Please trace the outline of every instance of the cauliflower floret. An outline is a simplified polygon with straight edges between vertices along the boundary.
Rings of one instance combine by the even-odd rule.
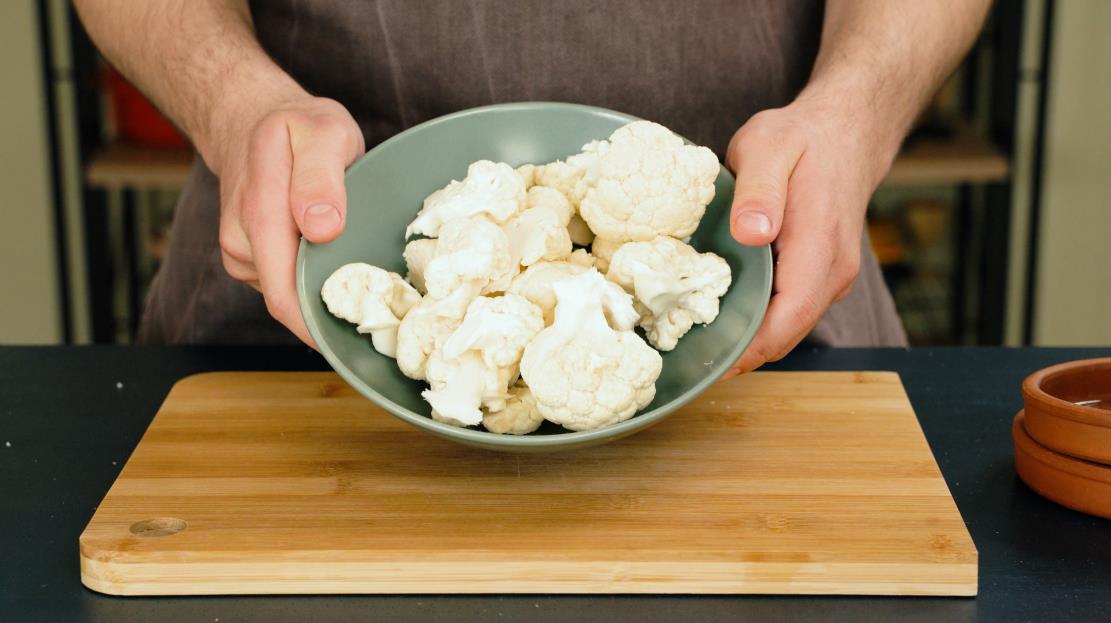
[[[661,350],[670,352],[695,323],[706,324],[715,320],[719,312],[719,300],[729,287],[731,280],[730,268],[725,260],[712,253],[700,253],[689,245],[666,236],[660,236],[648,242],[632,242],[621,245],[610,261],[607,277],[634,294],[642,313],[640,324],[645,330],[650,344]]]
[[[562,193],[577,211],[582,200],[597,172],[597,165],[601,156],[609,150],[609,142],[595,140],[584,145],[581,152],[563,160],[559,160],[543,165],[536,166],[534,173],[534,184],[555,189]]]
[[[484,362],[491,367],[514,367],[519,361],[526,344],[544,327],[541,309],[522,296],[509,293],[498,297],[479,297],[469,305],[463,322],[444,344],[444,354],[448,357],[456,357],[465,352],[473,350],[480,352]]]
[[[565,279],[579,275],[590,269],[590,265],[567,261],[541,262],[531,266],[515,278],[511,284],[508,292],[523,296],[542,310],[546,326],[552,325],[557,302],[553,285]],[[640,316],[635,311],[631,314],[621,313],[632,308],[624,306],[624,300],[631,298],[620,286],[612,282],[604,282],[605,311],[611,324],[624,330],[632,329],[636,324]]]
[[[506,407],[500,411],[483,414],[482,424],[490,433],[521,435],[530,433],[538,429],[544,420],[543,416],[537,408],[535,397],[527,386],[519,382],[509,389],[509,397],[506,402]]]
[[[614,254],[625,242],[597,236],[593,241],[591,248],[591,253],[595,260],[595,265],[601,272],[605,273],[608,269],[611,260]]]
[[[527,200],[528,208],[518,214],[503,228],[509,241],[511,255],[515,258],[520,265],[529,266],[541,260],[555,260],[567,257],[572,252],[572,243],[568,230],[568,224],[574,212],[573,208],[567,200],[559,191],[541,186],[534,186],[528,191]]]
[[[573,264],[580,265],[588,268],[595,266],[595,258],[590,252],[585,249],[576,249],[564,260]]]
[[[525,186],[526,190],[535,185],[535,174],[536,166],[532,164],[524,164],[516,168],[516,172],[523,182]]]
[[[402,320],[397,332],[397,347],[396,358],[399,369],[408,377],[419,380],[425,380],[428,359],[432,353],[440,349],[457,327],[461,324],[469,304],[478,297],[478,287],[474,284],[469,284],[459,288],[446,298],[440,299],[426,296],[409,311]]]
[[[423,276],[428,295],[437,298],[444,298],[465,284],[477,285],[479,294],[504,291],[519,271],[518,264],[513,259],[508,238],[502,229],[486,218],[477,217],[466,219],[455,219],[445,224],[440,231],[441,235],[437,240],[434,257],[427,263]]]
[[[528,210],[540,208],[550,212],[563,220],[569,221],[575,213],[574,207],[563,193],[555,189],[545,186],[537,185],[530,188],[527,194],[526,205]]]
[[[503,410],[509,395],[507,389],[518,374],[518,365],[525,347],[544,326],[540,309],[522,297],[512,294],[493,298],[479,297],[470,304],[463,321],[447,339],[441,349],[433,351],[428,361],[425,375],[431,387],[422,394],[439,417],[474,426],[482,421],[481,406],[492,412]]]
[[[582,181],[585,169],[566,162],[558,161],[557,162],[535,168],[534,179],[538,180],[542,179],[552,182],[551,186],[538,181],[534,186],[530,186],[529,204],[534,205],[534,199],[530,191],[535,187],[541,187],[559,194],[564,200],[570,211],[570,217],[567,226],[568,235],[573,244],[580,246],[588,246],[594,238],[594,234],[578,212],[578,201],[585,190]],[[542,176],[541,170],[545,171]]]
[[[688,145],[664,126],[646,121],[636,121],[616,130],[605,144],[596,146],[592,153],[596,160],[587,166],[580,182],[586,189],[579,204],[579,213],[597,236],[623,241],[650,240],[658,235],[685,237],[694,232],[715,192],[714,183],[720,168],[716,156],[706,147]]]
[[[448,358],[438,349],[432,353],[428,360],[426,374],[430,387],[422,392],[422,396],[432,407],[431,415],[434,420],[460,427],[476,425],[482,422],[483,414],[480,407],[487,403],[504,409],[508,396],[508,385],[513,382],[516,368],[499,368],[486,366],[480,354],[474,351],[468,351],[457,357]]]
[[[555,189],[565,196],[576,209],[585,189],[581,184],[586,168],[566,161],[558,160],[551,163],[536,166],[534,173],[534,184]]]
[[[424,276],[427,265],[435,255],[438,239],[426,238],[411,240],[404,248],[403,255],[407,268],[407,279],[422,295],[427,293]]]
[[[398,275],[365,263],[352,263],[340,267],[327,278],[321,290],[321,295],[330,312],[334,315],[357,325],[357,331],[362,334],[370,333],[373,346],[378,352],[389,357],[395,357],[397,348],[397,331],[402,318],[421,300],[420,294]]]
[[[471,164],[463,181],[451,181],[446,187],[431,194],[424,200],[422,208],[415,219],[407,228],[405,234],[406,238],[419,234],[431,237],[440,236],[440,229],[446,223],[456,219],[484,215],[500,225],[505,224],[524,207],[526,196],[526,183],[520,174],[507,164],[482,160]]]
[[[541,262],[531,266],[514,278],[507,292],[522,296],[539,307],[542,311],[546,327],[553,322],[556,303],[556,298],[552,286],[556,282],[586,272],[588,267],[565,261]]]
[[[554,324],[539,333],[526,348],[520,366],[522,377],[533,392],[539,410],[545,418],[572,430],[590,430],[624,421],[648,404],[655,397],[655,382],[663,368],[661,356],[631,330],[616,330],[607,323],[606,307],[611,307],[610,316],[628,317],[635,314],[630,297],[609,296],[605,280],[597,270],[591,269],[581,274],[560,281],[552,285],[558,302]]]

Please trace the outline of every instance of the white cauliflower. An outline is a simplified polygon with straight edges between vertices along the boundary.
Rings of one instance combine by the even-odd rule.
[[[423,238],[410,241],[404,248],[403,255],[407,268],[407,279],[422,295],[427,293],[424,277],[424,273],[428,264],[435,255],[437,244],[437,239],[429,238]]]
[[[664,126],[646,121],[635,121],[615,131],[608,140],[593,147],[584,158],[588,163],[576,187],[582,195],[578,210],[596,236],[622,241],[650,240],[658,235],[667,235],[681,238],[694,232],[715,192],[714,183],[719,171],[719,164],[715,155],[706,147],[688,145]]]
[[[576,249],[564,260],[573,264],[580,265],[588,268],[595,266],[595,258],[590,252],[585,249]]]
[[[397,274],[365,263],[350,263],[339,268],[328,277],[322,287],[321,295],[330,312],[334,315],[357,325],[357,331],[362,334],[370,333],[373,346],[378,352],[389,357],[395,357],[397,346],[397,331],[402,318],[421,300],[420,294]]]
[[[589,265],[567,261],[541,262],[533,265],[517,276],[510,285],[509,292],[523,296],[542,310],[546,326],[551,325],[554,320],[557,301],[553,285],[565,279],[579,275],[590,269]],[[607,304],[605,308],[607,314],[613,315],[610,309],[626,310],[622,300],[629,297],[620,286],[612,282],[604,282],[604,286]],[[610,319],[612,324],[626,330],[634,327],[639,318],[634,309],[634,315],[619,315]]]
[[[556,303],[556,299],[552,284],[587,271],[588,267],[564,261],[541,262],[531,266],[514,278],[507,292],[522,296],[539,307],[542,311],[546,326],[553,322]]]
[[[719,312],[719,300],[726,292],[731,282],[731,271],[726,261],[713,253],[700,253],[688,244],[666,236],[660,236],[650,241],[626,243],[617,250],[610,261],[607,277],[634,295],[642,314],[640,324],[645,330],[649,342],[660,350],[671,351],[694,324],[706,324],[715,320]]]
[[[524,164],[516,168],[516,172],[523,182],[525,186],[526,190],[535,185],[535,174],[536,166],[533,164]]]
[[[538,429],[545,419],[537,407],[535,397],[527,386],[519,382],[509,389],[509,397],[503,410],[483,414],[482,423],[485,429],[492,433],[522,435],[530,433]]]
[[[436,350],[428,359],[426,377],[430,387],[421,393],[431,407],[431,415],[434,420],[460,427],[479,425],[483,418],[482,406],[489,403],[504,409],[508,396],[508,385],[514,381],[515,368],[500,368],[486,366],[479,352],[469,351],[453,358],[445,357],[442,351]]]
[[[574,207],[563,193],[555,189],[539,185],[535,185],[528,190],[526,201],[527,210],[540,208],[559,216],[560,220],[570,220],[575,213]]]
[[[441,348],[450,336],[461,323],[469,305],[478,295],[477,286],[472,284],[458,289],[442,300],[426,296],[406,314],[397,330],[397,345],[396,358],[399,369],[408,377],[419,380],[425,380],[428,359],[431,354]]]
[[[436,244],[434,257],[425,266],[423,278],[428,295],[437,298],[445,298],[462,286],[477,286],[479,294],[504,291],[519,271],[518,264],[513,259],[508,238],[502,229],[486,218],[476,217],[467,219],[455,219],[443,225]]]
[[[590,245],[595,235],[579,212],[580,203],[589,187],[588,180],[595,177],[594,172],[601,150],[608,148],[608,144],[600,141],[593,141],[584,145],[582,153],[573,156],[564,161],[557,161],[536,167],[534,173],[535,184],[555,189],[566,197],[574,210],[567,228],[570,238],[575,245],[584,246]]]
[[[624,421],[648,404],[655,397],[655,382],[663,368],[661,356],[631,330],[614,329],[607,321],[607,315],[625,318],[636,315],[630,296],[619,297],[610,295],[606,280],[593,268],[581,274],[553,283],[557,304],[554,323],[539,333],[526,348],[520,365],[521,375],[532,391],[538,408],[545,418],[572,430],[590,430]]]
[[[446,187],[431,194],[424,200],[422,208],[415,219],[407,228],[405,234],[406,238],[419,234],[431,237],[440,236],[440,229],[446,223],[456,219],[484,215],[499,225],[506,223],[524,207],[526,196],[526,182],[514,168],[506,164],[482,160],[471,164],[463,181],[451,181]]]
[[[568,224],[574,212],[573,208],[564,196],[559,191],[541,186],[533,186],[527,193],[527,208],[518,214],[503,227],[509,242],[511,254],[521,266],[529,266],[541,260],[555,260],[567,257],[572,252],[572,243],[568,229]]]
[[[611,259],[616,252],[625,242],[598,236],[594,240],[591,246],[591,253],[595,260],[594,266],[601,272],[605,273],[608,269]]]
[[[700,254],[686,244],[713,197],[719,164],[709,149],[687,145],[663,126],[641,120],[617,129],[608,139],[588,142],[579,153],[549,164],[512,166],[484,160],[470,164],[466,176],[429,195],[405,233],[406,239],[420,235],[405,246],[406,279],[367,264],[341,266],[325,283],[321,293],[330,311],[369,335],[377,351],[395,357],[401,373],[430,385],[421,395],[431,404],[432,419],[458,426],[484,425],[490,433],[525,435],[538,429],[544,418],[572,430],[591,430],[626,420],[653,400],[662,365],[662,356],[632,330],[639,324],[657,349],[670,351],[693,324],[714,321],[731,279],[727,263],[711,253]]]
[[[505,409],[509,386],[517,376],[519,364],[524,348],[544,326],[540,309],[522,297],[512,294],[494,298],[478,297],[471,303],[462,322],[443,343],[442,348],[431,352],[425,375],[431,387],[422,394],[442,421],[456,421],[468,426],[482,422],[481,406],[493,412]]]
[[[574,161],[566,161],[558,160],[551,163],[536,166],[534,172],[534,184],[555,189],[565,196],[576,209],[586,188],[581,183],[586,171],[584,167]]]

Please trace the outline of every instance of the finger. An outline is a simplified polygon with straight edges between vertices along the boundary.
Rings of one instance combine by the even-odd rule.
[[[227,191],[227,196],[223,195],[225,191],[221,187],[221,204],[218,235],[218,243],[225,260],[229,258],[241,264],[252,264],[253,260],[250,243],[243,229],[242,214],[242,182],[237,182],[234,188]]]
[[[734,366],[719,378],[717,382],[723,382],[733,378],[742,373],[739,367]]]
[[[817,237],[807,233],[783,250],[776,276],[776,293],[771,299],[765,317],[751,343],[735,366],[742,373],[752,371],[768,362],[779,360],[794,348],[817,323],[821,316],[832,301],[832,293],[828,292],[827,285],[831,262],[827,254],[820,251],[815,252],[810,246]]]
[[[219,230],[219,246],[223,254],[239,262],[250,264],[253,260],[250,243],[243,229],[240,219],[240,215],[229,210],[224,210],[221,215]]]
[[[767,362],[781,359],[800,342],[818,321],[833,299],[835,294],[830,276],[834,269],[837,250],[830,233],[834,228],[826,209],[811,207],[818,204],[811,203],[806,211],[807,220],[790,220],[784,227],[776,244],[779,250],[775,280],[775,293],[770,302],[763,321],[754,338],[735,366],[741,373],[753,370]],[[801,211],[798,206],[811,202],[821,201],[818,187],[825,187],[820,184],[810,184],[804,179],[793,183],[792,194],[788,201],[788,215]]]
[[[795,322],[794,315],[798,313],[792,309],[792,301],[782,295],[776,295],[770,304],[766,319],[752,342],[732,369],[738,374],[750,372],[770,362],[777,361],[785,356],[798,345],[817,321],[800,324]],[[820,312],[816,315],[820,319]]]
[[[344,112],[344,116],[336,115],[316,118],[309,123],[290,122],[289,138],[293,156],[293,166],[289,199],[290,209],[298,228],[305,238],[313,242],[327,242],[333,240],[342,232],[346,215],[346,196],[344,184],[344,169],[362,153],[363,143],[362,135],[354,121]]]
[[[227,273],[234,279],[238,281],[247,283],[252,282],[257,282],[258,275],[253,263],[241,261],[232,256],[227,252],[222,250],[221,257],[223,265]]]
[[[776,238],[781,227],[787,199],[789,179],[804,150],[803,142],[783,133],[759,129],[741,129],[730,144],[727,159],[737,176],[730,220],[731,233],[739,243],[751,246],[768,244]]]
[[[295,260],[299,238],[298,231],[288,208],[288,192],[291,174],[292,158],[288,137],[283,123],[270,124],[258,130],[249,156],[248,173],[242,208],[246,222],[245,230],[251,246],[259,282],[269,313],[307,344],[316,347],[307,330],[297,302],[295,279]]]

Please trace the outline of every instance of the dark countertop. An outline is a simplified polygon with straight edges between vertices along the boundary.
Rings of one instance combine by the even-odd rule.
[[[188,374],[214,370],[326,370],[324,360],[305,348],[155,348],[91,347],[66,348],[0,347],[0,593],[0,616],[6,621],[282,621],[379,619],[393,621],[515,620],[640,621],[859,621],[872,620],[937,621],[1111,620],[1111,523],[1064,509],[1038,497],[1017,480],[1013,470],[1009,423],[1021,405],[1020,382],[1027,373],[1052,363],[1111,354],[1111,349],[1015,349],[993,348],[801,350],[770,370],[894,370],[900,373],[929,442],[980,553],[980,595],[976,598],[877,598],[741,596],[364,596],[133,598],[108,597],[85,589],[80,583],[76,540],[174,382]]]

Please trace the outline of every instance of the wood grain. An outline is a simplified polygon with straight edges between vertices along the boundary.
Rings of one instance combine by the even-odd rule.
[[[525,455],[493,453],[449,443],[410,427],[373,406],[331,373],[213,373],[189,377],[176,385],[80,538],[82,581],[92,590],[118,595],[272,593],[781,593],[926,595],[974,595],[977,583],[977,554],[895,373],[832,372],[828,373],[756,373],[714,386],[695,402],[648,431],[606,446],[563,454]]]

